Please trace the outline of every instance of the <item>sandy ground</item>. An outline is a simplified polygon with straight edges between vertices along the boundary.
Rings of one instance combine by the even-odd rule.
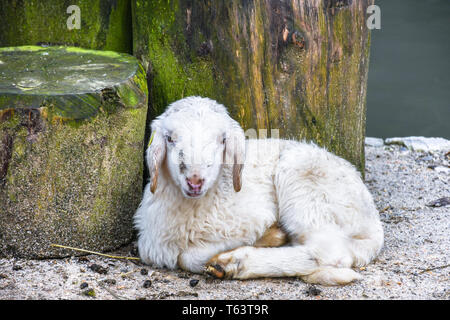
[[[426,206],[434,200],[450,196],[449,156],[442,152],[429,153],[413,152],[398,146],[378,147],[366,147],[366,183],[373,195],[380,213],[385,232],[385,246],[378,258],[372,264],[358,271],[364,276],[361,281],[342,287],[329,287],[307,284],[296,278],[263,279],[244,281],[221,281],[202,275],[151,268],[129,260],[119,260],[93,255],[53,260],[38,260],[0,259],[0,299],[432,299],[449,300],[450,205],[438,207]],[[111,254],[132,256],[136,251],[132,244]]]

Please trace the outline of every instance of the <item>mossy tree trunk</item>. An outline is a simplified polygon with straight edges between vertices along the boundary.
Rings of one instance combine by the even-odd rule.
[[[276,0],[252,1],[235,0],[223,1],[132,0],[134,53],[143,63],[147,70],[151,117],[160,114],[168,103],[188,95],[199,95],[211,97],[227,106],[231,114],[246,129],[279,129],[280,137],[312,140],[350,161],[363,171],[364,163],[365,102],[369,55],[370,33],[366,26],[366,9],[374,0],[322,0],[280,1]]]
[[[71,47],[26,47],[0,48],[0,256],[17,256],[31,258],[39,258],[69,255],[73,252],[50,247],[52,243],[98,251],[111,250],[129,242],[133,236],[132,217],[141,200],[145,122],[147,111],[147,86],[144,70],[133,56],[116,52],[88,50]]]
[[[59,45],[68,45],[93,49],[114,51],[128,53],[132,52],[131,7],[130,0],[38,0],[34,1],[24,0],[1,0],[0,5],[0,47],[13,46],[48,44]],[[75,11],[67,10],[72,4],[80,8],[80,29],[68,29],[67,21]],[[75,21],[70,19],[71,24]]]

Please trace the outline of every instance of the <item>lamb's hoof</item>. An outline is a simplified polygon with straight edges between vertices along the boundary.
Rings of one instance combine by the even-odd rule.
[[[218,264],[213,264],[215,265],[207,265],[205,268],[206,273],[210,275],[220,279],[224,279],[226,274],[224,269]]]
[[[239,248],[217,254],[208,261],[205,268],[207,273],[217,278],[222,279],[246,279],[246,274],[245,261],[247,254],[249,248],[245,247],[241,247]]]

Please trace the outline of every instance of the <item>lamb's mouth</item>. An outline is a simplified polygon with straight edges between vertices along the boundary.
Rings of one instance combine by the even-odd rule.
[[[204,195],[204,192],[200,190],[196,191],[198,190],[193,190],[187,191],[189,190],[183,190],[185,195],[189,198],[199,198]]]

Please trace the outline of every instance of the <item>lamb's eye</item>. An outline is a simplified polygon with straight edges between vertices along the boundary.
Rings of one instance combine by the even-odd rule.
[[[166,136],[167,142],[172,143],[173,143],[172,137],[168,135]]]

